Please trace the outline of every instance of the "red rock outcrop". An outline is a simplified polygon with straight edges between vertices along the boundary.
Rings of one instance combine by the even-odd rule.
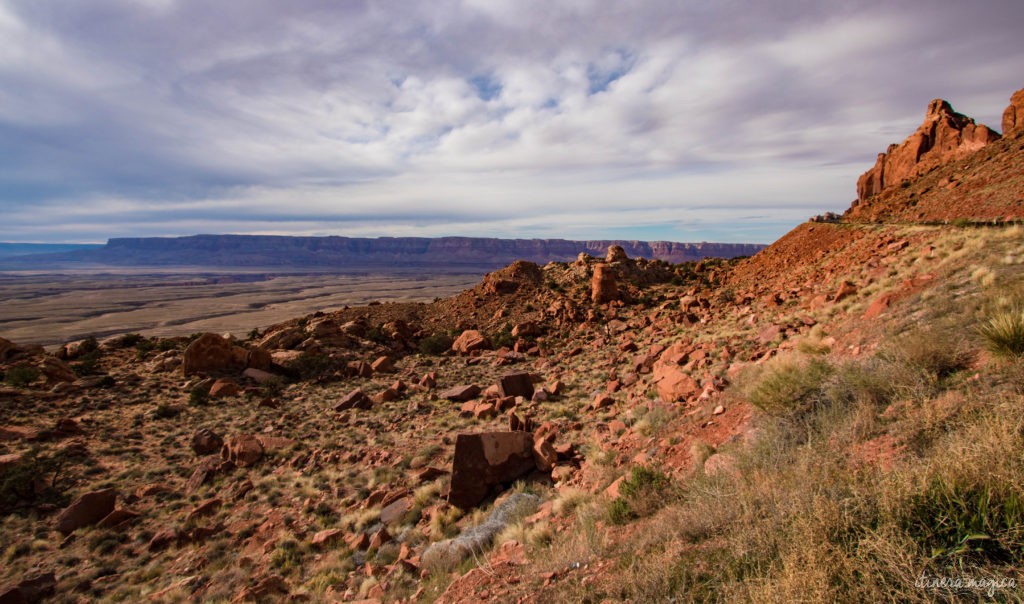
[[[592,283],[592,301],[596,304],[603,304],[618,299],[618,292],[615,274],[607,264],[597,264],[594,268]]]
[[[1011,95],[1010,104],[1003,113],[1002,120],[1002,127],[1004,135],[1018,128],[1024,127],[1024,89],[1020,89]]]
[[[999,139],[1000,135],[982,124],[976,124],[974,120],[954,111],[947,101],[937,98],[930,103],[924,121],[917,131],[900,144],[891,144],[885,153],[879,154],[875,165],[858,179],[857,185],[858,199],[863,200],[950,161],[966,156]]]

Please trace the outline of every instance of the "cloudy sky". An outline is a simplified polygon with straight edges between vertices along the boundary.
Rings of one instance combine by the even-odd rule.
[[[855,179],[888,143],[901,140],[920,123],[928,101],[938,96],[997,130],[1011,91],[1024,87],[1024,3],[1019,0],[775,1],[721,0],[403,0],[0,0],[0,241],[99,242],[115,236],[235,233],[603,238],[769,242],[811,214],[844,209],[855,196]]]

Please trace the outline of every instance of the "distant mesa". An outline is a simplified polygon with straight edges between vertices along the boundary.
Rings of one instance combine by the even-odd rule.
[[[575,241],[559,239],[507,239],[460,237],[425,238],[407,237],[397,238],[299,237],[243,235],[198,235],[178,238],[114,238],[101,248],[17,259],[26,265],[33,262],[156,267],[190,266],[207,267],[275,267],[328,269],[332,270],[418,268],[491,270],[521,260],[543,264],[553,261],[572,261],[582,253],[604,255],[609,246],[619,246],[631,257],[642,257],[676,263],[699,260],[708,257],[728,258],[753,255],[766,246],[758,244],[615,241]]]
[[[920,175],[936,167],[966,156],[999,139],[1000,134],[962,114],[955,112],[947,100],[935,99],[929,103],[924,121],[916,131],[901,143],[890,145],[885,153],[880,153],[874,166],[862,175],[857,182],[858,200],[864,200],[892,187],[900,185],[903,181]],[[1017,120],[1022,119],[1015,110],[1012,119]],[[1004,129],[1008,118],[1004,115]]]

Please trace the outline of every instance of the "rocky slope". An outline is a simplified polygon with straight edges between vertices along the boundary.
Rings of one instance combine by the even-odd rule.
[[[720,601],[935,601],[977,595],[921,586],[922,577],[954,575],[1023,580],[1019,483],[1024,476],[1019,357],[1004,365],[972,337],[981,319],[1024,290],[1024,256],[1019,227],[987,219],[1012,214],[1024,188],[1004,167],[1020,165],[1024,147],[1014,133],[911,181],[905,198],[884,192],[860,203],[839,222],[805,223],[751,259],[672,263],[630,257],[623,247],[543,265],[521,261],[489,274],[475,288],[431,304],[379,304],[295,318],[238,341],[213,334],[162,340],[134,336],[70,343],[55,355],[1,340],[0,499],[0,597],[17,601],[368,601],[511,602],[715,600]],[[972,194],[951,198],[930,179],[956,169]],[[954,224],[934,219],[942,207]]]
[[[26,258],[23,263],[44,262],[94,263],[118,266],[133,266],[318,267],[341,270],[349,268],[434,267],[445,269],[464,267],[482,267],[497,268],[518,260],[542,263],[573,260],[581,253],[602,254],[611,245],[620,245],[630,256],[663,260],[676,263],[697,260],[707,257],[731,257],[752,255],[765,246],[756,244],[653,242],[629,241],[576,241],[553,239],[510,240],[487,238],[450,237],[434,238],[389,238],[299,237],[236,235],[198,235],[178,238],[134,238],[112,239],[101,249]]]

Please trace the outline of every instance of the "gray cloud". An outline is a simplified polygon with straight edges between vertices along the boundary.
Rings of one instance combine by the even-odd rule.
[[[853,195],[853,181],[888,143],[901,139],[920,122],[926,102],[937,96],[994,127],[1010,92],[1018,87],[1024,47],[1018,32],[1024,9],[1017,1],[947,2],[809,2],[750,3],[728,0],[711,3],[498,0],[361,2],[250,0],[233,4],[185,0],[0,0],[0,85],[0,205],[5,213],[2,240],[101,240],[109,236],[209,232],[267,232],[372,235],[396,234],[605,237],[770,240],[809,214],[844,208]]]

